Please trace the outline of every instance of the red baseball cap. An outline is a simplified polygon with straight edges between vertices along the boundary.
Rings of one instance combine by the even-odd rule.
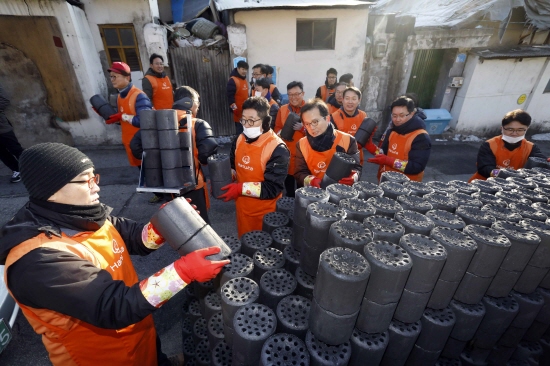
[[[111,66],[112,67],[108,69],[108,72],[114,72],[125,76],[129,76],[131,72],[130,68],[126,63],[122,62],[113,62]]]

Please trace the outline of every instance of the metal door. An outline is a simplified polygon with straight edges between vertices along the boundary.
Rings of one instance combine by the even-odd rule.
[[[227,49],[220,53],[220,50],[197,49],[193,47],[184,47],[180,48],[171,48],[169,52],[171,61],[172,72],[177,86],[187,85],[195,89],[200,95],[200,105],[198,117],[205,120],[211,125],[216,136],[226,136],[235,134],[235,128],[232,115],[231,115],[226,95],[226,88],[231,70],[230,58]]]
[[[431,103],[435,93],[441,67],[443,63],[444,50],[440,49],[435,49],[431,50],[419,50],[415,52],[415,58],[411,74],[407,88],[407,93],[415,93],[418,97],[418,106],[425,109],[431,108]]]

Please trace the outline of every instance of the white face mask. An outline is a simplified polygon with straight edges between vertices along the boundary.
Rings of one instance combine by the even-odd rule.
[[[261,135],[262,134],[261,127],[262,126],[257,126],[259,127],[244,127],[244,135],[251,139],[255,138]]]
[[[506,142],[513,144],[517,143],[524,139],[525,137],[525,135],[520,136],[516,137],[508,136],[503,134],[502,137],[502,139]]]
[[[254,95],[257,97],[261,97],[262,95],[262,93],[258,91],[255,91]]]

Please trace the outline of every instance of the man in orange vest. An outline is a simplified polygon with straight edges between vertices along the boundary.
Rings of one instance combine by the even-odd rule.
[[[236,173],[236,182],[228,184],[221,189],[227,192],[219,197],[225,201],[235,200],[238,233],[239,237],[250,231],[262,229],[263,215],[276,210],[276,201],[281,197],[288,168],[289,152],[283,141],[270,128],[272,118],[268,115],[269,105],[266,99],[261,97],[251,97],[243,103],[243,114],[241,122],[244,127],[244,132],[233,143],[230,154],[231,164]]]
[[[154,53],[150,57],[150,67],[147,71],[142,81],[143,92],[147,95],[152,102],[153,106],[156,110],[165,109],[171,109],[174,101],[173,90],[172,85],[169,78],[164,71],[164,61],[162,56]]]
[[[501,169],[506,168],[518,169],[523,168],[529,157],[535,157],[547,159],[546,157],[540,150],[536,144],[525,140],[525,134],[531,123],[531,116],[526,112],[520,109],[516,109],[507,113],[502,120],[501,135],[492,138],[486,141],[480,146],[477,158],[477,172],[471,177],[469,181],[476,179],[486,180],[489,177],[497,177]]]
[[[396,171],[406,174],[411,180],[418,181],[422,181],[424,171],[429,159],[431,150],[431,141],[428,133],[425,129],[425,124],[423,120],[415,114],[415,105],[412,99],[402,95],[391,104],[392,127],[386,133],[386,138],[383,140],[381,148],[377,149],[373,144],[368,144],[374,147],[373,150],[367,146],[367,150],[376,156],[366,161],[380,165],[377,178],[380,179],[381,173],[385,171]]]
[[[331,115],[331,122],[335,124],[336,128],[353,136],[355,135],[359,127],[367,117],[366,113],[358,108],[361,101],[362,93],[357,87],[347,87],[343,94],[343,103],[342,107]],[[362,147],[358,145],[360,156],[360,164],[363,165],[363,154]]]
[[[276,101],[272,97],[270,91],[270,87],[271,85],[269,79],[265,78],[255,80],[254,91],[254,96],[258,96],[263,97],[267,99],[270,106],[269,113],[271,117],[271,129],[275,126],[276,117],[280,108]]]
[[[287,94],[289,99],[289,103],[281,107],[278,112],[274,130],[279,136],[282,129],[289,117],[295,117],[295,120],[299,120],[300,112],[302,107],[305,103],[304,98],[303,83],[299,81],[293,81],[287,85]],[[282,140],[286,143],[290,153],[290,159],[288,167],[288,173],[284,183],[285,187],[286,195],[290,197],[295,197],[296,181],[294,177],[295,169],[296,143],[305,135],[305,128],[300,120],[300,122],[294,122],[293,129],[294,131],[292,140]],[[298,188],[302,186],[298,182]]]
[[[317,89],[315,97],[321,99],[326,103],[330,97],[334,94],[337,81],[337,72],[335,68],[331,68],[327,70],[325,83]]]
[[[251,88],[251,95],[249,96],[254,96],[254,89],[256,81],[263,79],[269,79],[269,94],[272,99],[278,104],[280,103],[281,95],[276,85],[272,83],[272,77],[273,69],[271,66],[263,64],[256,64],[252,69],[253,74],[252,75],[251,84],[250,82]]]
[[[151,102],[147,95],[140,90],[131,83],[130,67],[126,63],[120,62],[114,62],[108,70],[113,87],[119,91],[117,102],[118,113],[111,115],[105,124],[120,123],[122,132],[122,142],[126,151],[128,160],[131,166],[141,166],[141,160],[134,157],[130,148],[130,142],[140,127],[139,111],[152,109]]]
[[[243,128],[240,122],[242,115],[242,105],[249,96],[249,86],[246,77],[249,67],[248,63],[244,61],[239,61],[236,68],[232,70],[226,88],[229,107],[232,111],[237,137],[243,132]]]
[[[336,85],[334,94],[328,99],[327,103],[326,103],[329,109],[329,114],[332,114],[331,115],[342,107],[343,101],[343,94],[347,87],[347,84],[342,82]]]
[[[312,99],[303,106],[301,112],[301,118],[307,130],[306,136],[299,140],[296,151],[296,164],[295,177],[299,184],[306,186],[320,187],[322,179],[335,152],[343,152],[353,157],[356,162],[354,169],[349,177],[342,178],[339,182],[343,184],[352,185],[358,180],[362,167],[359,163],[359,151],[354,137],[347,133],[336,130],[330,122],[330,118],[326,104],[319,99]]]
[[[42,143],[27,149],[20,158],[22,180],[29,194],[29,200],[3,228],[0,240],[0,263],[5,264],[4,273],[8,289],[36,333],[40,334],[53,366],[86,365],[170,365],[170,361],[161,351],[151,314],[194,280],[202,282],[212,279],[229,260],[211,261],[204,257],[220,251],[215,247],[198,250],[182,257],[149,277],[139,281],[129,254],[148,255],[164,244],[164,239],[150,223],[143,225],[125,218],[111,216],[111,208],[99,203],[99,175],[95,173],[92,161],[79,150],[60,143]]]

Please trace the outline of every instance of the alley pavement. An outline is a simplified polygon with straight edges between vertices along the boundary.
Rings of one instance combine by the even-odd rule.
[[[104,146],[102,147],[84,147],[80,149],[93,160],[97,172],[101,174],[100,189],[100,201],[113,207],[113,215],[127,217],[145,224],[161,204],[152,205],[147,202],[153,195],[149,193],[137,193],[136,188],[138,181],[138,168],[128,166],[126,155],[122,146]],[[434,141],[429,163],[424,176],[424,182],[436,180],[447,182],[453,180],[467,180],[475,171],[476,157],[480,142]],[[4,352],[0,356],[0,365],[50,365],[46,350],[42,344],[40,336],[36,335],[23,315],[19,313],[13,331],[13,339]],[[169,355],[181,352],[181,316],[182,296],[177,296],[154,313],[155,324],[162,342],[162,350]],[[4,225],[28,199],[27,193],[22,183],[10,183],[11,172],[2,164],[0,170],[0,225]],[[213,227],[219,235],[237,235],[234,201],[226,203],[215,199],[211,199],[210,219]],[[132,260],[140,279],[147,277],[177,259],[177,253],[167,245],[146,257],[133,256]],[[365,151],[365,163],[361,180],[376,183],[377,166],[366,162],[370,155]],[[545,155],[550,157],[550,140],[536,143]],[[229,144],[220,147],[219,152],[229,153]]]

